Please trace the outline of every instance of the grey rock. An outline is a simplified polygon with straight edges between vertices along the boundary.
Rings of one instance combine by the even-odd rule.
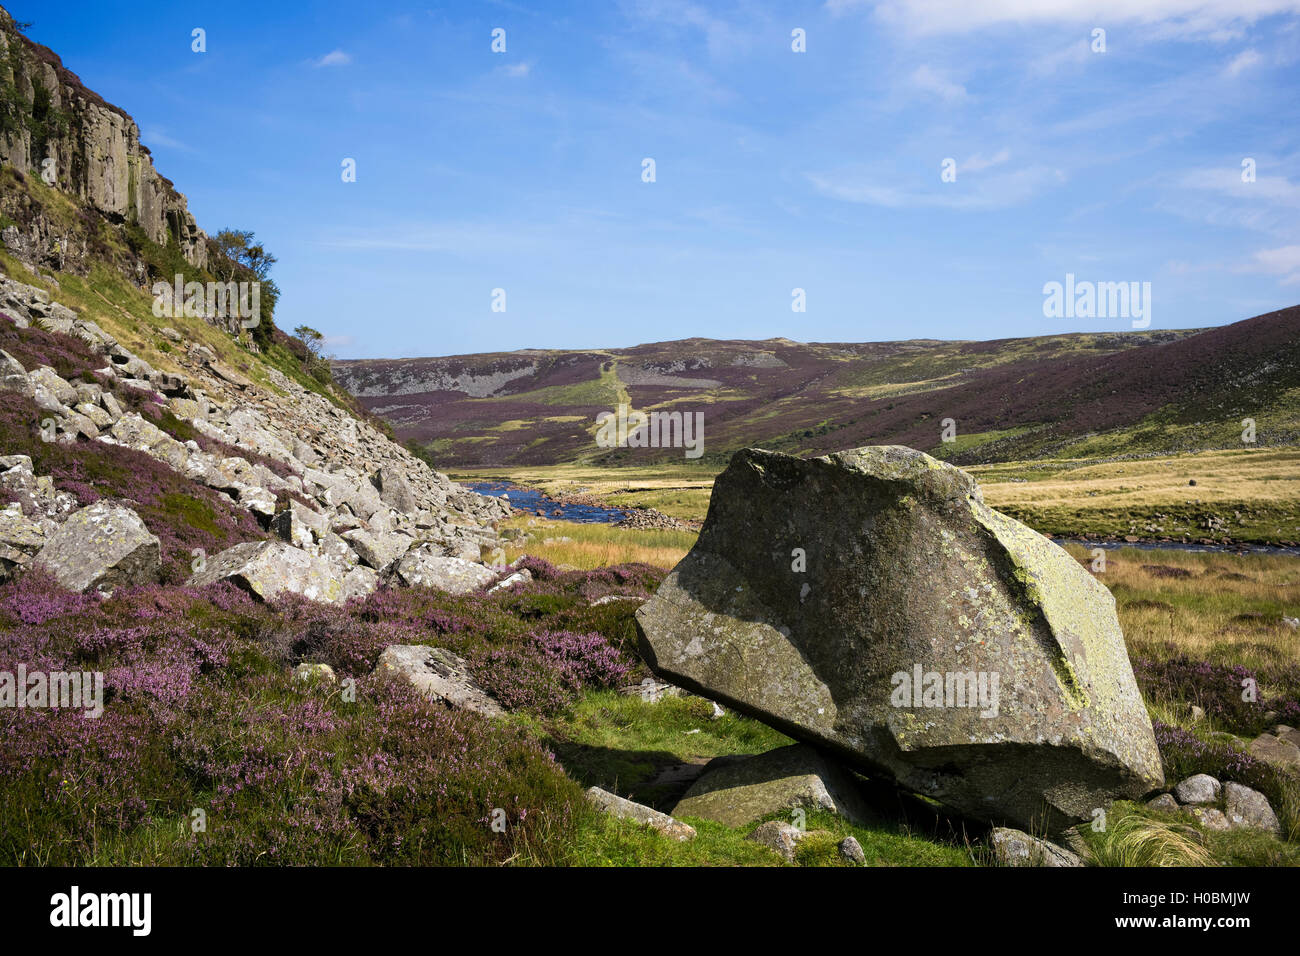
[[[858,841],[852,836],[846,836],[837,846],[838,852],[843,859],[856,865],[865,865],[866,860],[864,851]]]
[[[93,590],[108,591],[120,586],[146,584],[157,580],[161,568],[159,539],[152,534],[134,511],[108,501],[100,501],[72,513],[46,542],[33,560],[33,565],[50,572],[62,587],[79,592]]]
[[[1145,803],[1147,807],[1161,812],[1169,813],[1178,811],[1180,807],[1176,799],[1171,794],[1163,793]]]
[[[469,673],[464,660],[446,649],[420,645],[391,645],[382,652],[373,673],[377,678],[405,680],[422,693],[441,701],[451,708],[468,710],[490,718],[504,714],[503,708],[481,688]]]
[[[1201,773],[1191,776],[1182,781],[1174,788],[1173,793],[1180,804],[1187,805],[1195,805],[1212,804],[1219,800],[1222,788],[1220,781],[1210,775]]]
[[[186,585],[197,587],[223,580],[230,580],[260,599],[269,601],[284,593],[295,593],[317,602],[338,603],[344,599],[342,575],[330,562],[279,541],[261,541],[239,544],[208,558],[204,569],[191,576]]]
[[[440,555],[433,546],[425,544],[409,550],[392,566],[391,575],[394,582],[402,586],[415,587],[427,587],[455,594],[469,593],[491,583],[497,575],[488,568],[459,558]]]
[[[1111,594],[1058,545],[985,505],[976,482],[962,471],[909,448],[869,447],[810,461],[753,449],[738,452],[714,484],[708,517],[695,546],[636,615],[644,657],[659,676],[851,761],[867,774],[882,776],[975,818],[1055,832],[1091,817],[1091,810],[1120,798],[1134,799],[1164,783],[1160,755],[1131,669]],[[993,707],[955,697],[957,688],[974,690],[979,673],[1001,686]],[[938,699],[904,692],[919,667],[925,684],[938,674]],[[806,555],[806,572],[791,566],[795,547]]]
[[[870,817],[856,782],[850,774],[808,745],[795,744],[754,756],[723,756],[710,761],[703,774],[687,791],[673,809],[674,816],[701,818],[737,827],[776,813],[785,813],[797,808],[807,811],[822,810],[836,813],[855,823],[867,823]]]
[[[1224,813],[1230,826],[1235,829],[1257,829],[1280,835],[1281,829],[1278,819],[1266,797],[1257,791],[1234,782],[1226,782],[1224,786]]]
[[[1300,748],[1288,738],[1267,733],[1263,733],[1253,740],[1248,748],[1251,755],[1266,762],[1285,769],[1300,769]],[[1294,735],[1296,731],[1290,731]]]
[[[383,570],[406,553],[414,543],[414,539],[407,535],[396,533],[377,533],[359,529],[344,532],[341,536],[354,550],[362,562],[368,566],[377,570]]]
[[[400,470],[392,465],[386,464],[372,476],[372,482],[379,491],[381,500],[390,507],[402,513],[414,513],[417,509],[417,502],[413,491]]]
[[[586,792],[587,799],[602,811],[618,818],[629,819],[652,828],[672,839],[682,842],[694,839],[697,833],[694,828],[656,810],[608,792],[598,787],[591,787]]]
[[[779,821],[769,821],[759,826],[745,838],[774,850],[789,862],[795,862],[797,845],[804,835],[803,831],[787,823]]]
[[[1232,828],[1228,819],[1222,811],[1213,807],[1196,806],[1188,809],[1194,819],[1208,830],[1219,831],[1226,831]]]
[[[488,589],[488,593],[509,589],[518,584],[524,584],[532,581],[532,573],[527,569],[522,569],[512,573],[495,584]]]
[[[1020,867],[1080,867],[1084,864],[1078,855],[1062,847],[1019,830],[1008,828],[995,828],[990,835],[990,845],[998,862],[1003,866]]]

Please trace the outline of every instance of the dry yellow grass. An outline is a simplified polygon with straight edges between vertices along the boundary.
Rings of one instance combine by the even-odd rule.
[[[1243,555],[1126,549],[1107,552],[1105,571],[1097,576],[1116,596],[1119,616],[1131,655],[1161,655],[1167,643],[1193,657],[1225,663],[1240,663],[1264,673],[1300,663],[1300,633],[1284,624],[1282,618],[1300,616],[1300,559],[1283,555]],[[1087,549],[1071,544],[1066,549],[1082,560],[1090,558]]]
[[[1292,503],[1300,498],[1300,449],[1260,449],[1236,451],[1217,451],[1171,457],[1093,464],[1064,461],[1026,462],[1003,465],[975,466],[966,469],[980,481],[985,499],[994,508],[1018,505],[1079,507],[1088,498],[1087,505],[1131,509],[1146,509],[1163,506],[1184,506],[1190,501],[1212,506],[1235,504],[1245,498],[1262,503]],[[1007,473],[1027,468],[1051,469],[1052,475],[1023,482],[1001,480]]]
[[[530,541],[507,548],[507,558],[511,560],[523,553],[540,557],[557,565],[584,570],[618,564],[639,562],[670,569],[688,552],[696,537],[694,532],[683,531],[618,529],[608,525],[575,523],[531,517],[512,519],[507,525],[525,530],[530,536]]]

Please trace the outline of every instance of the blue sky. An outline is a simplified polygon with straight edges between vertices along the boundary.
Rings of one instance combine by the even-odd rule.
[[[7,8],[90,86],[135,117],[160,171],[185,193],[202,228],[251,228],[280,259],[274,275],[283,292],[276,323],[320,328],[339,357],[400,357],[518,349],[608,347],[689,337],[864,341],[919,337],[978,339],[1132,327],[1128,318],[1045,318],[1043,285],[1066,279],[1151,283],[1151,329],[1232,323],[1300,300],[1300,0],[959,0],[794,2],[654,0],[590,2],[322,3],[10,2]],[[206,30],[207,53],[191,52],[193,28]],[[342,182],[343,159],[356,159],[357,182]],[[806,290],[806,313],[792,312],[792,289]],[[490,311],[495,288],[506,290],[506,312]],[[491,51],[493,29],[505,29],[506,52]],[[806,31],[806,53],[791,51],[794,29]],[[644,158],[655,160],[656,182],[641,181]],[[1242,182],[1245,158],[1255,160],[1255,182]],[[1105,29],[1105,52],[1093,51],[1095,29]],[[955,160],[955,182],[940,176],[947,158]]]

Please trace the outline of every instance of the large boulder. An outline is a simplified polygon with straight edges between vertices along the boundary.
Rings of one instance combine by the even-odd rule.
[[[32,565],[49,572],[63,588],[80,592],[92,590],[108,591],[120,586],[150,583],[157,580],[161,568],[159,539],[152,534],[134,511],[106,500],[94,503],[73,513],[50,537],[33,559]]]
[[[197,587],[229,579],[261,600],[272,600],[284,592],[298,594],[315,601],[336,603],[346,599],[341,570],[329,561],[279,541],[254,541],[236,545],[206,559],[205,566],[188,580],[187,586]]]
[[[701,818],[737,827],[779,812],[785,814],[796,809],[808,811],[823,810],[837,813],[856,823],[867,823],[870,817],[856,783],[850,774],[808,745],[795,744],[754,756],[723,756],[711,761],[673,809],[673,816]]]
[[[754,449],[739,451],[715,483],[706,522],[695,546],[636,615],[645,658],[662,678],[723,703],[971,817],[1039,831],[1064,829],[1118,798],[1137,798],[1164,783],[1150,720],[1139,695],[1109,592],[1059,546],[986,506],[972,477],[908,447],[866,447],[809,461]]]

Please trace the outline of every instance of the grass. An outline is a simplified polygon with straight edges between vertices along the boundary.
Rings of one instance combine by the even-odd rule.
[[[1048,535],[1122,539],[1130,534],[1141,539],[1211,539],[1263,544],[1300,541],[1300,448],[1246,448],[1235,450],[1115,461],[1051,460],[972,466],[966,469],[978,480],[987,503]],[[616,507],[650,507],[679,518],[704,519],[718,466],[681,463],[624,469],[577,465],[524,466],[501,469],[461,469],[453,475],[468,480],[501,478],[554,495],[586,490]],[[958,443],[989,436],[959,436]]]
[[[523,554],[541,555],[553,563],[584,570],[625,563],[643,563],[665,568],[672,567],[693,545],[696,535],[693,531],[616,529],[609,525],[555,521],[533,517],[516,517],[505,523],[505,527],[518,529],[529,535],[529,540],[507,547],[507,559],[512,560]]]

